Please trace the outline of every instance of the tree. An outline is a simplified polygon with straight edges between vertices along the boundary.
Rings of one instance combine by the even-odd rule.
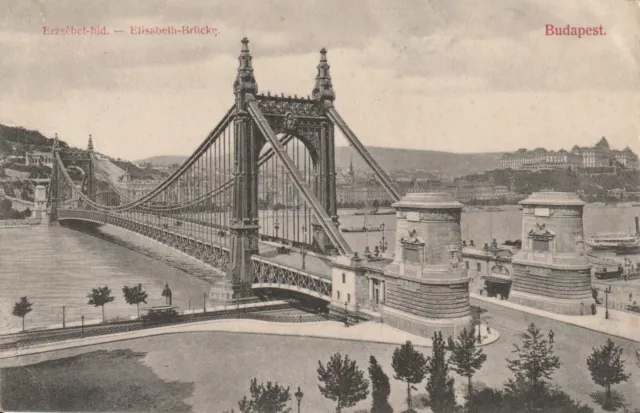
[[[419,383],[425,378],[426,372],[427,360],[422,353],[414,349],[411,341],[407,341],[405,344],[395,349],[392,358],[392,366],[395,372],[394,379],[407,382],[407,401],[408,411],[412,412],[411,399],[411,385]]]
[[[516,390],[517,384],[521,383],[531,387],[534,395],[539,394],[544,388],[554,371],[560,367],[560,362],[558,357],[554,355],[553,345],[547,342],[540,330],[536,327],[534,323],[531,323],[525,332],[521,334],[523,341],[522,346],[515,344],[513,352],[517,354],[517,358],[514,360],[507,359],[509,369],[515,374],[515,381],[510,380],[506,387]]]
[[[565,393],[559,390],[553,388],[543,389],[542,393],[535,399],[530,391],[517,394],[506,393],[500,390],[491,388],[484,388],[474,393],[473,406],[468,412],[479,413],[535,413],[539,412],[550,413],[593,413],[593,409],[572,399]]]
[[[427,368],[429,375],[426,386],[428,397],[423,400],[431,408],[434,413],[448,413],[453,411],[456,407],[454,385],[454,379],[449,376],[449,369],[447,361],[445,357],[446,346],[440,331],[434,333],[432,340],[433,345],[432,350],[432,356],[428,359]]]
[[[607,343],[599,348],[593,348],[592,354],[587,359],[587,365],[593,380],[598,385],[606,388],[606,398],[604,408],[610,408],[611,404],[611,387],[612,385],[627,381],[630,376],[624,372],[624,360],[621,359],[622,349],[614,343],[611,339],[607,339]]]
[[[291,399],[289,387],[285,388],[277,383],[273,384],[269,381],[265,384],[257,385],[257,379],[253,378],[250,384],[250,398],[244,397],[238,403],[240,413],[289,413],[291,409],[285,407]]]
[[[22,327],[23,333],[25,330],[25,317],[28,313],[32,311],[32,303],[29,302],[26,296],[20,298],[20,301],[15,303],[13,310],[12,315],[22,318]]]
[[[3,198],[0,202],[0,218],[10,218],[13,211],[12,210],[12,201],[6,198]]]
[[[136,286],[132,287],[124,286],[122,290],[126,302],[130,305],[137,305],[137,309],[138,317],[139,319],[140,315],[139,304],[144,302],[146,305],[146,300],[148,295],[142,288],[140,283]]]
[[[475,372],[480,369],[488,357],[483,353],[482,349],[476,349],[473,330],[467,330],[465,327],[459,334],[456,342],[449,336],[449,348],[451,352],[450,362],[452,366],[452,370],[461,376],[468,378],[468,396],[470,401],[473,395],[472,378]]]
[[[372,387],[372,404],[371,413],[393,413],[393,410],[388,401],[388,398],[390,394],[390,385],[388,376],[383,371],[374,356],[370,356],[370,364],[368,369]]]
[[[93,305],[96,307],[101,306],[102,310],[103,322],[105,321],[104,305],[110,302],[114,301],[115,297],[111,296],[111,291],[109,287],[105,286],[92,289],[92,292],[87,295],[87,298],[89,298],[88,304]]]
[[[349,359],[348,355],[344,355],[344,360],[339,353],[335,353],[330,359],[326,367],[318,360],[319,365],[317,370],[318,380],[323,384],[318,386],[321,394],[327,398],[337,402],[336,413],[340,413],[342,407],[351,407],[368,396],[368,381],[364,377],[364,372],[357,367],[356,362]]]

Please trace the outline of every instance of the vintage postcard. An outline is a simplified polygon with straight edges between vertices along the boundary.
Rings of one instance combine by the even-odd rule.
[[[211,0],[0,0],[0,410],[5,412],[382,413],[565,413],[640,413],[640,0],[265,0],[233,1]]]

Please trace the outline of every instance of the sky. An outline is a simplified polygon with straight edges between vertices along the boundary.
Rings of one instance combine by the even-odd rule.
[[[195,150],[231,106],[241,37],[249,37],[258,90],[305,96],[312,92],[321,47],[327,47],[338,111],[365,145],[463,152],[512,151],[522,147],[555,149],[592,145],[605,135],[613,148],[640,150],[640,3],[635,0],[370,0],[345,0],[146,1],[0,0],[0,123],[36,129],[51,137],[56,133],[71,145],[85,147],[90,133],[98,152],[131,160],[160,155],[187,155]],[[217,29],[218,35],[137,36],[130,33],[131,26],[163,27],[204,25]],[[602,26],[606,35],[580,38],[545,36],[545,25]],[[43,35],[44,28],[93,26],[105,26],[110,36],[67,36]]]

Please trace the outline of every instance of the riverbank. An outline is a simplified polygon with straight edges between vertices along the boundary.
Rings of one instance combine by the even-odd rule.
[[[33,226],[40,226],[42,222],[41,223],[41,219],[28,218],[24,219],[16,219],[0,220],[0,229],[5,228],[30,227]]]
[[[87,320],[102,319],[102,309],[88,304],[87,294],[94,288],[108,286],[116,300],[104,306],[107,319],[128,319],[137,312],[135,306],[127,305],[122,293],[122,287],[140,284],[148,294],[147,303],[148,307],[163,305],[165,300],[161,293],[168,282],[173,294],[173,304],[185,310],[203,308],[203,299],[208,296],[212,284],[205,279],[213,272],[204,264],[135,234],[107,225],[103,229],[106,234],[118,237],[122,241],[121,245],[78,231],[73,231],[61,226],[44,227],[17,227],[0,230],[0,243],[2,250],[0,261],[0,284],[3,288],[0,292],[0,330],[5,331],[22,328],[22,320],[11,315],[13,304],[25,295],[34,306],[24,321],[28,329],[57,324],[62,324],[63,306],[67,324],[80,322],[82,315]]]

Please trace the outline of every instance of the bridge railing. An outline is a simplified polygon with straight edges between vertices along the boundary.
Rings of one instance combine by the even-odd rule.
[[[296,291],[329,301],[331,300],[332,291],[331,280],[320,274],[316,274],[300,269],[291,267],[257,256],[252,256],[253,272],[253,278],[252,283],[267,288],[278,288]]]
[[[58,215],[58,220],[74,219],[85,220],[98,223],[111,224],[137,233],[144,236],[151,238],[200,260],[212,266],[217,270],[222,272],[226,271],[228,263],[230,262],[230,253],[227,247],[209,242],[172,231],[161,227],[157,227],[147,223],[137,222],[115,213],[111,213],[95,211],[60,209]]]

